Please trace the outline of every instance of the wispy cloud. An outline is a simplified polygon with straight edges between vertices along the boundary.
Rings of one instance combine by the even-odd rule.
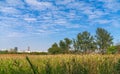
[[[116,12],[120,10],[120,1],[118,0],[107,0],[109,1],[105,0],[98,0],[104,3],[104,5],[102,6],[106,7],[104,8],[110,11],[108,12]]]
[[[0,12],[4,13],[13,14],[19,14],[20,12],[20,11],[12,7],[0,7]]]
[[[44,9],[51,7],[53,5],[49,2],[41,2],[37,0],[25,0],[27,4],[31,6],[32,8],[37,9],[43,10]]]
[[[24,18],[25,21],[32,22],[37,21],[37,19],[35,18]]]
[[[3,27],[9,28],[6,26],[10,26],[8,27],[14,30],[18,30],[15,28],[21,27],[25,31],[29,33],[30,32],[36,32],[43,33],[52,32],[50,33],[56,32],[54,33],[59,32],[64,30],[61,28],[69,29],[76,28],[77,31],[79,27],[80,28],[85,28],[89,27],[90,26],[89,25],[93,24],[107,24],[112,23],[110,24],[115,24],[115,21],[118,25],[120,23],[116,21],[112,17],[110,12],[106,10],[113,10],[114,6],[117,5],[118,7],[119,3],[116,1],[111,0],[109,1],[100,0],[91,2],[93,1],[88,1],[90,2],[82,1],[77,1],[73,0],[65,1],[67,0],[61,1],[53,1],[55,2],[50,1],[46,1],[30,0],[21,1],[17,0],[16,1],[12,0],[7,0],[4,2],[2,3],[8,3],[6,4],[0,5],[0,12],[2,12],[2,14],[0,18],[2,23],[1,25],[7,25]],[[94,6],[95,2],[96,3],[102,2],[101,7],[104,7],[102,8],[95,8],[99,6]],[[109,20],[103,17],[105,17],[106,16],[111,16]],[[116,8],[118,9],[114,11],[118,11],[119,9],[120,8]],[[57,29],[56,26],[59,26]],[[20,4],[17,6],[16,4]],[[25,7],[25,5],[27,6],[29,7]],[[18,6],[21,6],[21,8],[19,7]],[[89,24],[86,24],[86,23],[89,23]],[[5,15],[8,14],[10,15]],[[116,19],[118,19],[117,17]],[[3,15],[5,16],[2,16]],[[9,17],[10,16],[12,17]]]
[[[41,37],[42,36],[48,36],[59,35],[55,38],[62,38],[65,36],[70,36],[71,34],[71,37],[77,33],[83,31],[83,30],[87,30],[91,31],[97,27],[103,27],[107,28],[108,27],[113,29],[116,30],[120,28],[120,17],[119,13],[120,9],[120,1],[118,0],[43,0],[45,1],[41,0],[0,0],[0,38],[6,38],[4,37],[15,38],[21,38],[25,37],[26,39],[29,37],[40,37],[39,40]]]

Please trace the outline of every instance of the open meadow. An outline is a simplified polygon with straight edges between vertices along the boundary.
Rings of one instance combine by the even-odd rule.
[[[1,54],[0,57],[0,74],[120,74],[120,55],[100,55],[96,54],[86,55],[34,55],[18,54]]]
[[[120,74],[120,0],[0,0],[0,74]]]

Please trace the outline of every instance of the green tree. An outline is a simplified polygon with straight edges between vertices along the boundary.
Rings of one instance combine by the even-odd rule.
[[[73,39],[73,47],[75,52],[78,52],[79,50],[78,41],[75,39]]]
[[[61,49],[58,47],[57,43],[54,43],[51,48],[48,49],[48,52],[52,54],[56,54],[61,53]]]
[[[67,50],[66,45],[64,41],[62,40],[60,40],[59,45],[60,49],[61,47],[62,52],[68,51]]]
[[[72,47],[70,45],[72,44],[72,40],[68,38],[66,38],[64,39],[67,50],[68,50]]]
[[[113,38],[110,33],[106,30],[102,28],[97,28],[95,38],[96,36],[96,42],[98,49],[102,52],[100,53],[105,53],[108,47],[110,47],[113,43]]]
[[[91,34],[89,32],[85,31],[81,33],[80,32],[77,36],[77,39],[72,42],[75,44],[73,44],[75,48],[75,50],[77,50],[87,53],[85,52],[89,52],[94,49],[95,49],[96,46],[95,43],[93,36],[91,36]]]
[[[63,53],[68,53],[70,48],[71,48],[72,40],[68,39],[70,38],[65,38],[65,39],[60,41],[59,44],[60,47]]]

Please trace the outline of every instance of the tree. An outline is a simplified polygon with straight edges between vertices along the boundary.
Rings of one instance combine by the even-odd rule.
[[[91,36],[91,34],[89,32],[85,31],[81,33],[80,32],[77,36],[77,37],[76,41],[74,38],[73,44],[74,42],[73,46],[74,44],[75,50],[76,50],[79,51],[77,50],[87,53],[85,52],[89,52],[94,49],[95,49],[95,44],[93,36]]]
[[[79,48],[78,43],[76,39],[73,39],[73,47],[75,52],[79,52],[78,51]]]
[[[64,41],[62,40],[60,40],[59,45],[62,51],[63,52],[67,51],[66,45]]]
[[[56,54],[61,53],[61,49],[58,47],[57,43],[54,43],[51,48],[48,49],[48,52],[52,54]]]
[[[97,28],[95,38],[96,36],[96,43],[99,50],[103,53],[105,53],[107,48],[111,46],[113,43],[113,38],[109,32],[102,28]]]
[[[66,45],[66,49],[68,50],[72,47],[69,46],[72,44],[72,40],[68,39],[70,38],[65,38],[64,40]]]
[[[63,53],[65,53],[69,52],[70,47],[71,49],[70,45],[72,44],[72,40],[68,39],[70,38],[65,38],[65,39],[60,41],[59,44],[60,47]]]

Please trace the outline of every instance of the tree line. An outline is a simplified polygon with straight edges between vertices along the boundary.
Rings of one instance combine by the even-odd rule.
[[[66,38],[63,39],[65,40],[60,40],[58,44],[56,43],[55,43],[48,49],[48,53],[53,54],[59,54],[64,53],[62,54],[67,53],[103,53],[101,54],[110,53],[116,53],[120,47],[120,45],[114,46],[113,43],[114,45],[113,41],[113,37],[106,29],[102,28],[97,28],[96,33],[94,36],[89,33],[91,32],[85,31],[84,31],[80,33],[77,34],[76,38],[72,39]]]

